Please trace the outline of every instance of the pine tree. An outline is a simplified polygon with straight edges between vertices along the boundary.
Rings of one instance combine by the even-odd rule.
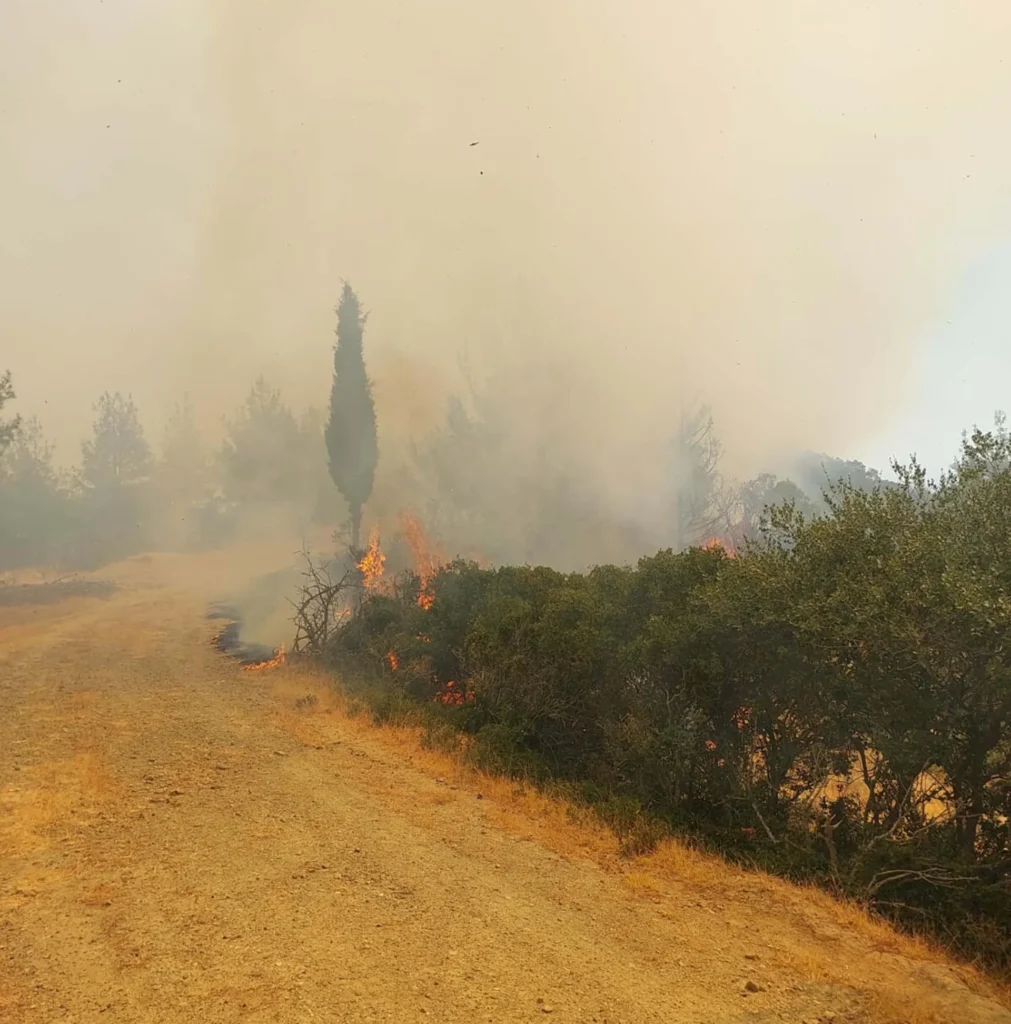
[[[20,416],[11,420],[5,421],[0,420],[0,454],[13,442],[20,425]],[[2,410],[5,404],[16,397],[12,383],[10,371],[7,371],[0,376],[0,410]]]
[[[334,356],[334,371],[328,420],[325,433],[330,476],[348,504],[350,512],[353,549],[358,552],[360,545],[362,510],[372,491],[378,456],[376,415],[370,382],[366,373],[363,352],[363,330],[366,317],[362,314],[359,301],[349,284],[345,282],[338,308],[337,339]]]
[[[82,479],[87,488],[94,491],[119,488],[139,483],[146,479],[151,467],[151,453],[141,426],[137,408],[132,399],[117,392],[113,394],[105,393],[97,403],[93,437],[82,445]]]
[[[158,466],[158,482],[164,498],[170,504],[177,504],[184,509],[205,497],[209,484],[207,458],[197,427],[195,410],[188,395],[184,395],[182,402],[176,404],[165,429],[161,455]]]
[[[142,550],[150,541],[150,475],[152,467],[151,451],[144,435],[137,408],[132,399],[117,393],[105,393],[98,402],[92,437],[83,444],[80,482],[83,488],[80,507],[83,546],[78,554],[88,563],[95,565]]]
[[[69,497],[54,464],[53,447],[45,438],[41,424],[37,418],[32,417],[22,423],[13,441],[0,457],[0,563],[4,568],[51,563],[67,536]]]
[[[722,455],[722,447],[715,433],[713,418],[708,406],[701,406],[682,416],[675,451],[676,494],[674,511],[677,534],[677,546],[679,550],[708,538],[723,524],[724,518],[719,484],[718,465]]]
[[[299,457],[301,438],[297,421],[278,389],[274,388],[261,376],[256,381],[245,402],[228,426],[228,430],[219,458],[224,494],[230,500],[263,502],[292,501],[300,496],[305,487]]]

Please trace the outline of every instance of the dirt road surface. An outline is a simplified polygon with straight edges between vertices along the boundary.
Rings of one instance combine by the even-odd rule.
[[[505,789],[436,776],[421,754],[415,759],[339,712],[319,679],[293,669],[247,674],[211,647],[207,605],[229,580],[226,564],[211,557],[138,559],[98,575],[117,582],[116,592],[0,607],[0,1021],[10,1022],[500,1022],[705,1022],[1011,1021],[985,984],[874,926],[848,928],[826,899],[726,869],[726,879],[661,878],[580,850],[577,824],[563,843],[540,837],[503,804]]]

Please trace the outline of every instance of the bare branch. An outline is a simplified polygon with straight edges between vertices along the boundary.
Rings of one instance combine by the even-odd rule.
[[[782,840],[776,838],[759,810],[756,802],[752,802],[752,808],[769,839],[774,845],[778,845]]]
[[[892,869],[876,873],[864,890],[867,895],[873,898],[883,887],[908,881],[919,881],[942,888],[955,888],[959,885],[977,881],[971,876],[954,875],[940,867],[931,867],[922,870],[912,869]]]
[[[895,821],[888,830],[872,838],[866,847],[867,851],[873,849],[876,844],[883,840],[891,840],[895,835],[900,825],[904,823],[906,812],[911,801],[915,786],[919,779],[930,767],[929,759],[923,765],[919,771],[913,774],[912,779],[907,787],[896,813]]]
[[[297,599],[289,602],[294,610],[293,621],[296,631],[292,647],[293,653],[319,656],[324,653],[334,632],[351,611],[347,598],[354,589],[357,578],[357,570],[346,570],[338,581],[333,579],[328,564],[315,562],[307,549],[303,548],[301,553],[305,566],[302,573],[303,581]]]

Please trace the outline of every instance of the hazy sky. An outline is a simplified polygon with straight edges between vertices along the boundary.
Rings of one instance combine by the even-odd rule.
[[[915,451],[933,472],[949,464],[958,447],[960,432],[976,425],[989,429],[996,411],[1011,413],[1011,244],[1005,243],[983,251],[965,267],[944,317],[923,337],[919,360],[912,369],[911,397],[862,449],[866,462],[884,467],[894,455],[903,459]]]
[[[862,3],[819,0],[514,0],[510,3],[301,0],[3,0],[0,15],[0,365],[14,369],[24,412],[37,412],[71,455],[101,389],[132,390],[153,430],[181,391],[192,391],[205,423],[215,426],[263,371],[297,402],[325,400],[334,305],[342,276],[352,280],[370,311],[368,353],[387,427],[409,434],[457,383],[460,352],[483,374],[497,366],[533,381],[526,402],[533,422],[548,408],[576,463],[601,474],[621,466],[614,488],[629,503],[648,485],[656,447],[694,396],[712,401],[734,468],[749,472],[803,447],[881,463],[914,447],[936,465],[954,450],[960,429],[1007,402],[1011,196],[1011,6],[1002,0],[892,0]]]

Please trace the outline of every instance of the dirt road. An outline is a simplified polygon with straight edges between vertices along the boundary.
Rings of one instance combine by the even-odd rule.
[[[9,1022],[434,1021],[711,1022],[925,1020],[969,1022],[1011,1022],[1011,1014],[951,967],[872,926],[850,928],[826,900],[727,869],[708,878],[662,878],[641,867],[602,863],[590,840],[581,856],[577,824],[558,842],[537,839],[538,822],[519,823],[504,790],[444,777],[338,712],[321,681],[294,671],[247,674],[210,647],[206,604],[224,577],[214,564],[153,559],[116,568],[116,593],[35,606],[0,607],[0,1020]]]

